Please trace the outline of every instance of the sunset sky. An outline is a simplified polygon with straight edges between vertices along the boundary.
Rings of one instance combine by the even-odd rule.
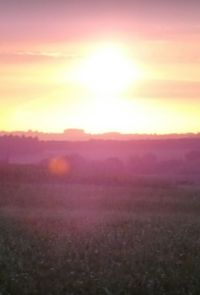
[[[35,130],[60,132],[68,128],[81,128],[88,132],[95,133],[113,131],[117,131],[125,133],[171,133],[196,132],[200,130],[200,1],[196,0],[185,1],[181,0],[149,0],[131,1],[103,0],[99,1],[89,0],[33,0],[0,0],[0,130]]]

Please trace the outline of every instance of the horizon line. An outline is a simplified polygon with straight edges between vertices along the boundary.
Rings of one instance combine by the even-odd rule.
[[[200,135],[200,130],[198,131],[192,131],[178,132],[154,133],[147,132],[145,133],[132,133],[128,132],[128,133],[112,130],[114,131],[90,132],[80,128],[68,128],[61,131],[53,131],[35,130],[31,129],[23,130],[0,130],[0,135],[3,134],[14,134],[18,133],[25,134],[31,133],[29,134],[54,135],[74,135],[72,134],[79,136],[77,135],[88,136],[103,136],[107,135],[126,136],[171,136],[178,135],[176,136],[193,135]]]

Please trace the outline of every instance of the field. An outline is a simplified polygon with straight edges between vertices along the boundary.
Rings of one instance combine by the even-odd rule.
[[[0,187],[0,295],[16,294],[25,295],[31,294],[54,295],[58,294],[75,295],[83,294],[92,295],[126,295],[161,294],[200,295],[200,188],[196,185],[173,184],[168,186],[156,185],[109,185],[49,183],[17,183],[1,182]]]

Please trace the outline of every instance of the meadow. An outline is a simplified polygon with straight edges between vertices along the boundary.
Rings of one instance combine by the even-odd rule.
[[[170,186],[155,185],[108,185],[68,183],[53,183],[1,182],[0,187],[0,295],[17,294],[65,294],[69,295],[94,294],[101,295],[156,294],[191,295],[200,293],[200,187],[192,185],[174,184]]]

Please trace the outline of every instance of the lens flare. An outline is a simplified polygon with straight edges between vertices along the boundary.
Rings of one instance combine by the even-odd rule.
[[[70,173],[71,167],[69,161],[63,157],[57,157],[59,158],[54,158],[50,160],[49,165],[49,170],[52,174],[56,175],[60,175],[60,176],[64,175],[68,175]]]

